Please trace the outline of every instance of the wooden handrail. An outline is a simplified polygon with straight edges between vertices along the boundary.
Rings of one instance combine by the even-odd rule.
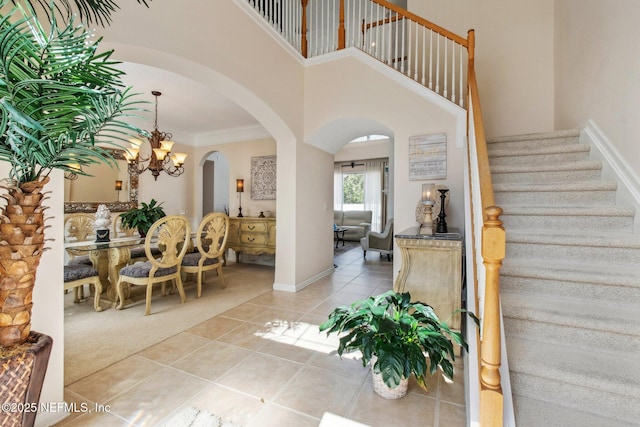
[[[474,66],[474,57],[475,37],[474,30],[469,30],[468,65],[468,87],[473,117],[473,128],[467,131],[474,132],[483,216],[482,239],[481,252],[485,269],[484,312],[482,322],[482,339],[480,345],[480,426],[499,427],[503,425],[503,410],[504,404],[501,383],[501,376],[499,371],[501,364],[500,274],[501,265],[506,253],[506,237],[500,216],[503,212],[501,208],[495,205],[495,200],[491,177],[486,140],[482,117],[482,113]]]
[[[384,0],[369,0],[372,2],[394,11],[408,19],[409,19],[434,31],[445,37],[458,43],[463,46],[467,47],[467,39],[464,38],[436,24],[410,12],[396,5]]]

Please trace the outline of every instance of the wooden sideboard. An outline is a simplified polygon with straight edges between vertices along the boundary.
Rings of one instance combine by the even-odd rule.
[[[412,301],[420,301],[431,306],[441,320],[446,321],[452,329],[460,330],[460,313],[450,317],[453,312],[461,308],[462,294],[462,259],[463,243],[462,234],[457,230],[451,228],[449,233],[437,233],[432,236],[420,235],[418,227],[413,227],[395,235],[402,258],[402,266],[394,285],[394,292],[410,292]]]
[[[242,253],[254,255],[265,254],[275,254],[276,248],[276,218],[243,217],[237,218],[230,218],[229,231],[229,235],[227,241],[227,247],[235,251],[236,255],[236,262],[240,262],[240,257]]]

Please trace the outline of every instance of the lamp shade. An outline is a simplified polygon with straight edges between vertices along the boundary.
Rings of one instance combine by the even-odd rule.
[[[119,191],[122,190],[122,186],[123,182],[120,180],[116,180],[115,183],[115,190]]]
[[[242,179],[237,179],[236,182],[236,192],[244,192],[244,180]]]

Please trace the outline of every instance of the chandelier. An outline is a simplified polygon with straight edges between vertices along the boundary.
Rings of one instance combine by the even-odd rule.
[[[130,173],[134,173],[141,174],[147,170],[150,170],[156,181],[162,171],[171,176],[180,176],[184,171],[184,162],[187,156],[187,153],[175,153],[171,152],[174,142],[171,141],[172,133],[158,131],[158,98],[162,93],[158,91],[151,91],[155,99],[155,116],[154,129],[150,134],[150,136],[144,135],[150,145],[149,155],[145,158],[140,152],[142,145],[145,141],[135,138],[130,139],[131,147],[126,150],[124,156],[128,163]]]

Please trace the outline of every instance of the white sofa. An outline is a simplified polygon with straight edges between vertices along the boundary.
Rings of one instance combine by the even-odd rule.
[[[368,210],[360,210],[350,211],[334,210],[334,224],[339,227],[343,227],[347,229],[344,234],[344,241],[355,241],[359,242],[371,228],[372,211]]]

